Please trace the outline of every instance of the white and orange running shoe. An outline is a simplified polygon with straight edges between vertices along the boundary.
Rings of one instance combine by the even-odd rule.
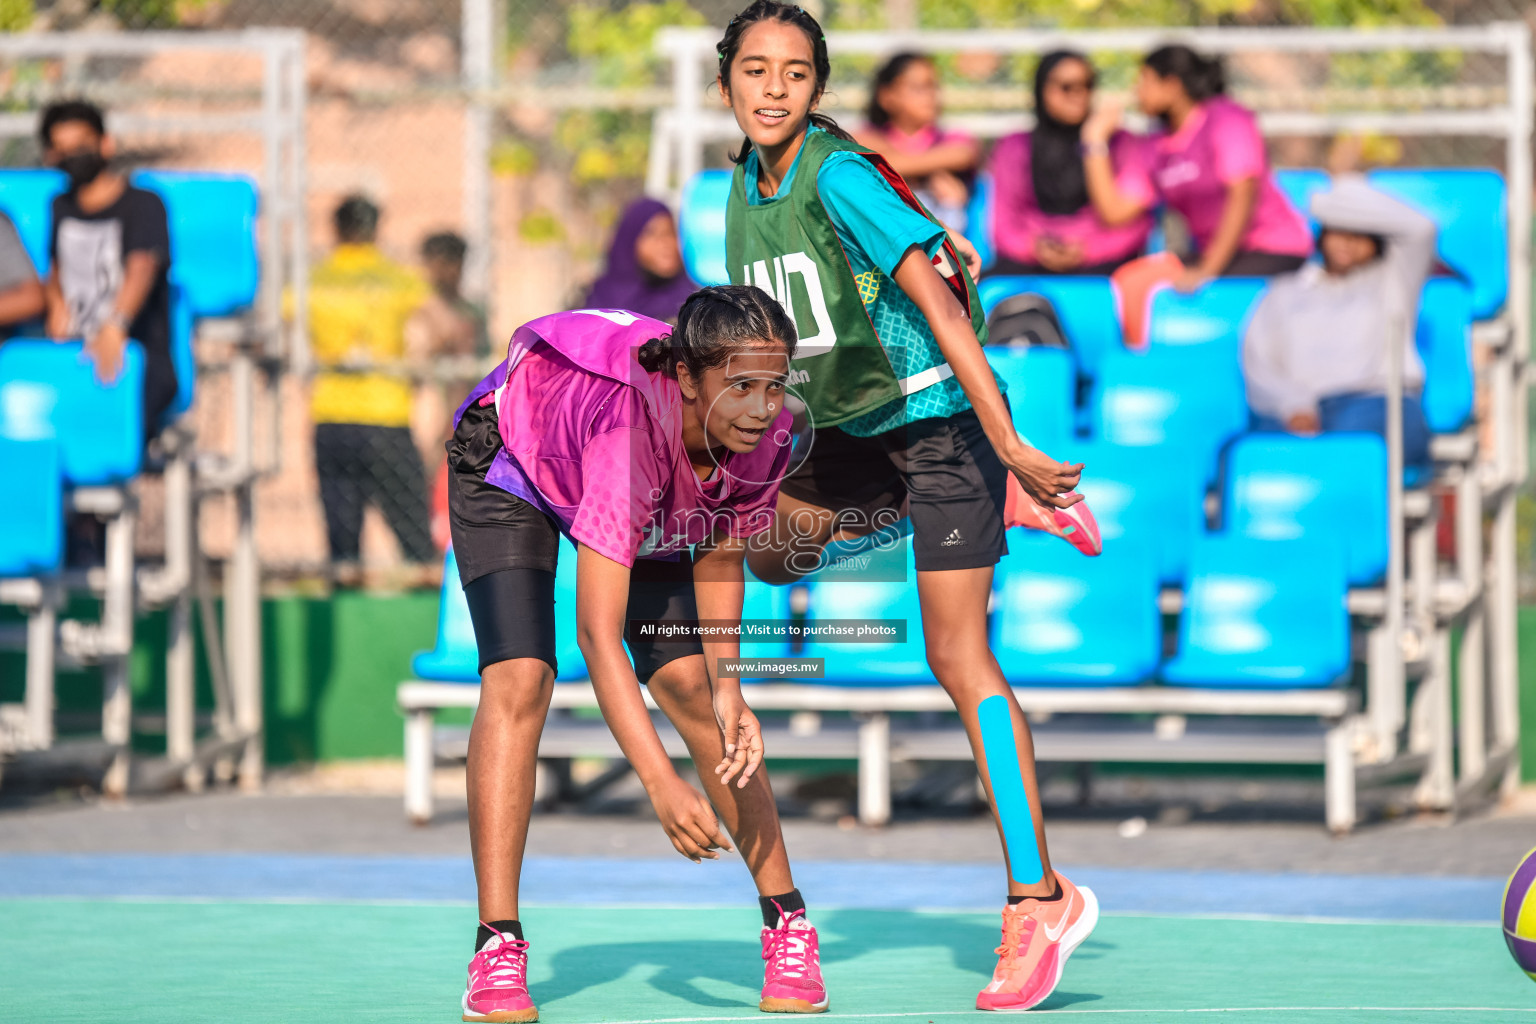
[[[1003,908],[1002,941],[995,951],[1000,957],[990,983],[977,995],[977,1010],[1004,1011],[1023,1011],[1037,1006],[1049,997],[1059,983],[1068,957],[1089,935],[1097,923],[1099,912],[1097,900],[1090,889],[1076,887],[1059,872],[1054,875],[1062,891],[1061,899],[1045,902],[1029,900]]]
[[[466,989],[462,1001],[462,1021],[486,1024],[525,1024],[538,1021],[539,1015],[528,991],[526,980],[528,942],[498,931],[472,959],[469,965]]]
[[[1103,545],[1098,525],[1085,500],[1065,509],[1049,508],[1041,505],[1026,494],[1017,479],[1010,472],[1008,479],[1005,506],[1005,528],[1020,526],[1045,532],[1063,539],[1085,555],[1092,557],[1102,553]]]
[[[806,918],[803,908],[781,914],[776,928],[764,927],[761,932],[762,956],[765,962],[765,977],[759,1006],[761,1011],[785,1013],[821,1013],[827,1010],[829,1002],[820,967],[818,933]]]

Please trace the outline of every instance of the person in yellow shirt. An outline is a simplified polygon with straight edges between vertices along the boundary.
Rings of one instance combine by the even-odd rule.
[[[332,254],[312,271],[309,295],[309,336],[317,368],[310,401],[315,430],[315,458],[331,556],[339,582],[356,575],[364,507],[371,502],[383,513],[408,561],[427,565],[437,558],[430,534],[424,468],[410,431],[414,386],[409,372],[429,354],[412,350],[406,325],[431,294],[428,285],[416,272],[387,258],[376,245],[379,208],[363,195],[344,198],[333,215],[337,244]]]

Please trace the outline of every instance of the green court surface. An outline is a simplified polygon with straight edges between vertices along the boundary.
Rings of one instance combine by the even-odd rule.
[[[460,905],[46,900],[0,900],[0,1020],[8,1022],[371,1022],[456,1021],[464,969],[473,944],[474,910]],[[1041,1008],[1051,1017],[1146,1023],[1216,1018],[1235,1022],[1536,1022],[1536,987],[1512,965],[1496,926],[1137,916],[1107,916],[1071,961],[1058,992]],[[695,1022],[764,1019],[755,1006],[761,977],[756,914],[750,909],[541,907],[523,911],[531,952],[530,986],[546,1022]],[[986,1020],[970,1007],[992,964],[996,917],[970,913],[831,910],[817,915],[831,1000],[830,1020]]]

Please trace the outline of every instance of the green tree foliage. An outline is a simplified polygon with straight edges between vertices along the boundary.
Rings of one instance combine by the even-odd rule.
[[[1329,26],[1357,26],[1431,24],[1438,20],[1424,0],[918,0],[917,11],[921,28],[977,28],[1027,26],[1067,28],[1236,24],[1283,24]],[[829,25],[841,28],[881,28],[887,26],[885,0],[831,0],[825,6]]]
[[[35,16],[35,8],[33,0],[0,0],[0,32],[16,32],[24,30],[30,26]]]

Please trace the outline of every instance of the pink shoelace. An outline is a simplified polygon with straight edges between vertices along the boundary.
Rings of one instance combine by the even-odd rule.
[[[807,977],[813,956],[817,953],[816,933],[811,930],[794,930],[789,927],[792,921],[805,918],[804,908],[785,913],[780,907],[780,924],[778,928],[768,930],[764,933],[762,958],[768,963],[767,971],[769,980],[790,979],[803,979]]]
[[[527,952],[529,943],[495,931],[502,941],[495,949],[483,950],[475,955],[475,960],[480,962],[479,982],[482,986],[491,988],[526,987]]]

